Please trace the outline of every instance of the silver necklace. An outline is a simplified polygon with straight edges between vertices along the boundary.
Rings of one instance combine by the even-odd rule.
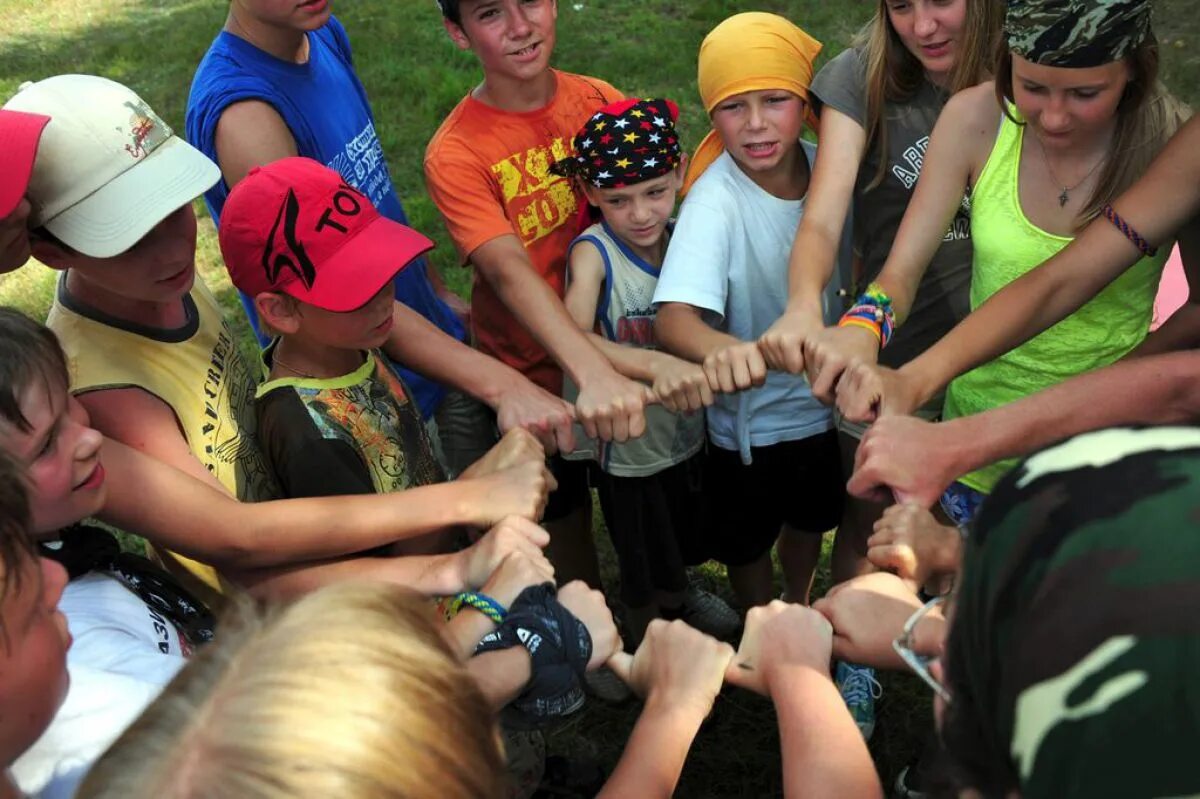
[[[1051,165],[1045,148],[1040,138],[1035,136],[1038,140],[1039,148],[1049,175],[1053,183],[1060,186],[1061,192],[1058,196],[1059,207],[1064,207],[1070,200],[1070,192],[1078,188],[1090,178],[1101,165],[1106,162],[1108,157],[1107,153],[1098,160],[1082,179],[1072,186],[1063,185],[1057,178]]]
[[[302,371],[280,359],[275,353],[272,353],[272,361],[273,365],[281,367],[300,377],[308,379],[320,379],[315,375]]]

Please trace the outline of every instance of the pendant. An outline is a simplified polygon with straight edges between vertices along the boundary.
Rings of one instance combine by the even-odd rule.
[[[1069,197],[1068,190],[1064,187],[1058,198],[1059,203],[1060,207],[1064,207],[1069,201]]]

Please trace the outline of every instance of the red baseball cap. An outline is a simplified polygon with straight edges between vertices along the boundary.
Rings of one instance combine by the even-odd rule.
[[[234,286],[251,297],[262,292],[281,292],[306,303],[334,312],[352,311],[364,305],[414,259],[435,246],[429,238],[379,214],[367,197],[346,183],[339,173],[308,158],[290,157],[253,169],[230,193],[222,211],[219,235],[220,249]]]
[[[17,207],[25,193],[31,176],[38,145],[43,129],[50,120],[48,116],[0,109],[0,219],[9,216]]]

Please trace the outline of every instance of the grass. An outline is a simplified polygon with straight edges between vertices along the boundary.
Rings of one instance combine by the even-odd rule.
[[[180,132],[191,75],[224,17],[226,4],[217,0],[5,0],[6,24],[0,31],[0,97],[9,97],[23,81],[69,72],[102,74],[130,85]],[[788,16],[826,43],[823,61],[842,49],[875,6],[872,0],[585,0],[560,2],[556,66],[603,77],[629,94],[672,97],[684,108],[680,127],[686,144],[695,144],[707,127],[695,88],[695,52],[704,34],[723,17],[742,10],[768,10]],[[424,146],[441,120],[479,78],[472,56],[457,51],[444,35],[433,0],[356,0],[336,5],[354,43],[357,67],[370,95],[393,178],[414,226],[433,236],[438,245],[431,259],[450,285],[465,296],[470,274],[458,264],[434,207],[424,194],[421,167]],[[778,743],[770,704],[742,691],[726,691],[696,742],[678,792],[682,797],[781,795]],[[882,679],[885,690],[871,752],[887,785],[930,729],[928,693],[915,679],[892,674]],[[1193,105],[1200,99],[1200,21],[1193,12],[1194,0],[1155,0],[1155,26],[1163,46],[1162,79],[1183,99]],[[613,708],[594,703],[551,735],[551,750],[592,757],[609,766],[615,761],[639,710],[636,704]],[[215,234],[200,202],[196,206],[201,218],[198,261],[201,273],[250,347],[249,331],[219,259]],[[12,275],[0,277],[0,301],[43,319],[50,302],[54,273],[33,263]],[[615,560],[606,535],[597,535],[607,582],[615,586]],[[721,571],[711,568],[702,574],[711,589],[725,592]],[[817,576],[817,594],[829,583],[824,569]]]

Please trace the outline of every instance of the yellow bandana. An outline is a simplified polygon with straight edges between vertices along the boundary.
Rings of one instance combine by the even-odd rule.
[[[808,102],[808,91],[814,72],[814,63],[823,45],[784,17],[764,12],[746,12],[727,18],[709,33],[701,44],[698,65],[698,89],[706,110],[711,114],[720,103],[731,96],[751,91],[785,89]],[[692,158],[683,189],[685,193],[699,176],[723,152],[723,144],[714,130],[709,132]]]

